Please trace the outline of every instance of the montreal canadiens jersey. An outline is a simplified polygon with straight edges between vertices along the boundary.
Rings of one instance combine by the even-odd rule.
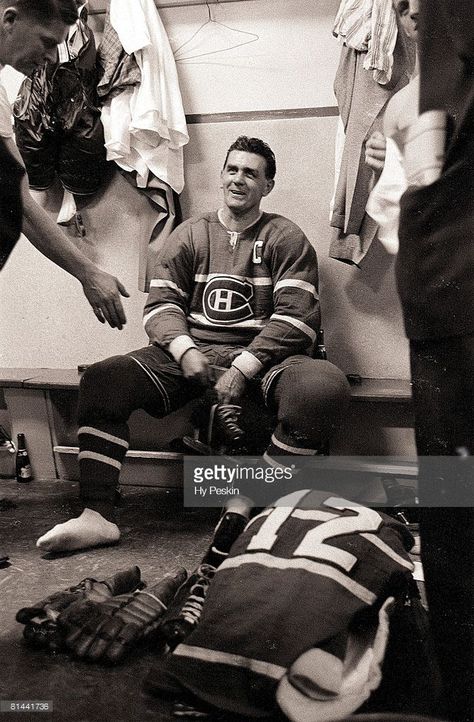
[[[303,653],[316,647],[328,648],[333,640],[341,639],[354,621],[371,609],[375,611],[387,597],[404,592],[413,568],[408,553],[414,541],[408,531],[395,520],[374,510],[359,506],[321,491],[302,490],[288,495],[252,519],[234,544],[228,557],[218,569],[209,589],[199,625],[192,634],[150,672],[147,682],[148,690],[158,692],[187,691],[209,704],[245,716],[268,716],[275,707],[275,694],[279,683],[291,666]]]
[[[151,342],[166,348],[177,337],[184,334],[189,335],[198,342],[232,344],[244,347],[254,355],[263,367],[272,365],[294,354],[305,353],[314,342],[320,321],[317,256],[314,249],[298,226],[282,216],[265,213],[251,226],[240,233],[230,232],[220,221],[217,212],[187,220],[174,231],[154,270],[144,314],[144,325]]]

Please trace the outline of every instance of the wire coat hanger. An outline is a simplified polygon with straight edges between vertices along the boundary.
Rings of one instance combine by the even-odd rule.
[[[208,17],[206,21],[184,42],[174,50],[175,61],[178,62],[198,58],[205,56],[225,52],[255,42],[261,38],[255,33],[250,32],[231,27],[215,19],[212,14],[210,4],[206,2]],[[182,57],[178,57],[181,50],[192,42],[206,27],[211,25],[218,26],[237,34],[250,37],[250,39],[243,41],[221,49],[208,51],[189,56]]]

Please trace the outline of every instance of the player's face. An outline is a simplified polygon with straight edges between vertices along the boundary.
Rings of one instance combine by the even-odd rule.
[[[68,28],[65,24],[57,20],[42,24],[20,11],[15,7],[8,7],[3,10],[0,20],[1,26],[1,38],[0,58],[2,63],[10,65],[23,74],[30,75],[37,67],[42,66],[46,62],[52,62],[56,60],[57,54],[57,46],[65,39]]]
[[[255,209],[259,208],[262,197],[268,195],[274,185],[274,181],[267,179],[265,174],[266,166],[266,159],[259,155],[242,151],[232,150],[221,173],[224,196],[224,201],[227,207],[236,215],[244,215]]]
[[[393,0],[393,4],[396,11],[400,18],[401,23],[407,35],[415,40],[417,39],[419,3],[419,0]]]

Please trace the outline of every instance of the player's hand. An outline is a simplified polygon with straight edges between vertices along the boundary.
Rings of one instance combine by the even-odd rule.
[[[246,387],[246,377],[236,368],[232,366],[222,374],[215,385],[214,389],[216,391],[219,403],[223,403],[225,404],[237,402],[242,396]]]
[[[367,165],[377,172],[381,172],[384,166],[386,153],[386,137],[379,131],[375,131],[366,142],[365,151],[365,161]]]
[[[207,357],[200,351],[196,348],[192,347],[184,353],[181,359],[180,365],[184,376],[187,380],[194,381],[204,386],[208,386],[210,381],[210,369]]]
[[[82,282],[84,294],[92,307],[97,318],[102,323],[107,322],[113,328],[121,329],[126,322],[126,318],[120,296],[129,297],[129,293],[118,279],[96,267],[88,272],[83,282]]]

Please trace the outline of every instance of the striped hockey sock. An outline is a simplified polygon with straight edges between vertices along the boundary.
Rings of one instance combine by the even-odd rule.
[[[85,506],[95,509],[107,517],[107,510],[113,511],[122,463],[129,446],[129,433],[128,426],[123,423],[115,423],[105,422],[91,426],[82,426],[79,430],[79,456],[81,500]]]

